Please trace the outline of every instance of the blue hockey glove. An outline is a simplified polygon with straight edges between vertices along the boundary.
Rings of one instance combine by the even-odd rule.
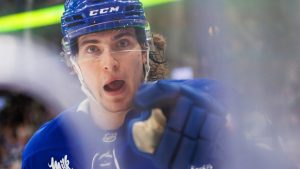
[[[222,157],[222,150],[224,133],[226,123],[224,110],[221,103],[218,100],[219,89],[214,81],[206,80],[197,80],[177,81],[164,80],[153,83],[142,85],[136,95],[134,102],[136,110],[143,111],[140,118],[132,120],[129,124],[130,142],[133,148],[139,154],[151,158],[156,166],[163,169],[181,169],[199,168],[206,165],[218,166]]]

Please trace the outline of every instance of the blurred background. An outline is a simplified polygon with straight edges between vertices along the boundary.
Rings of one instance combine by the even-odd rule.
[[[173,0],[157,2],[144,0],[146,11],[152,30],[165,36],[167,40],[167,48],[165,52],[170,70],[169,78],[175,79],[210,78],[216,79],[228,86],[234,91],[239,102],[234,102],[231,111],[234,124],[247,139],[255,141],[260,147],[281,149],[300,167],[300,134],[299,130],[300,122],[300,0],[250,0]],[[76,78],[66,66],[60,54],[61,50],[61,36],[59,21],[62,10],[62,0],[0,0],[0,128],[0,168],[20,168],[21,151],[28,139],[41,124],[55,116],[58,112],[81,101],[84,97],[80,90],[80,85]]]

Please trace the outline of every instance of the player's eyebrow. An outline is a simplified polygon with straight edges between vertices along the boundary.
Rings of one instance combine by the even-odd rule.
[[[116,40],[121,38],[127,36],[134,38],[136,38],[135,34],[133,32],[126,30],[128,31],[122,31],[122,32],[118,34],[113,37],[113,40]]]
[[[83,46],[87,44],[95,44],[100,43],[100,41],[96,39],[85,39],[87,40],[84,39],[78,43],[79,46]]]

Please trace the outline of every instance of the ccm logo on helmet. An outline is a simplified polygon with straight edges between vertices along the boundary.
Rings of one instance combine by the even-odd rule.
[[[118,12],[120,7],[118,6],[114,7],[111,7],[99,9],[93,10],[90,11],[89,16],[95,16],[101,14],[111,13],[114,12]]]

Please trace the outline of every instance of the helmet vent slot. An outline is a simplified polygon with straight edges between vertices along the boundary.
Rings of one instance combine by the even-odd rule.
[[[137,5],[135,6],[136,10],[142,10],[142,6],[141,5]]]
[[[125,9],[125,11],[133,11],[135,8],[135,6],[131,5],[129,7],[128,5]]]
[[[112,20],[117,21],[121,20],[121,17],[113,17]]]
[[[84,24],[86,23],[82,21],[78,22],[75,22],[68,25],[67,26],[68,28],[73,27]]]
[[[79,20],[83,19],[82,15],[74,15],[73,18],[75,20]]]
[[[73,21],[73,18],[72,17],[68,17],[64,19],[65,22],[69,22]]]
[[[136,12],[132,11],[134,12],[128,12],[124,14],[127,16],[140,16],[141,14],[141,12]]]

